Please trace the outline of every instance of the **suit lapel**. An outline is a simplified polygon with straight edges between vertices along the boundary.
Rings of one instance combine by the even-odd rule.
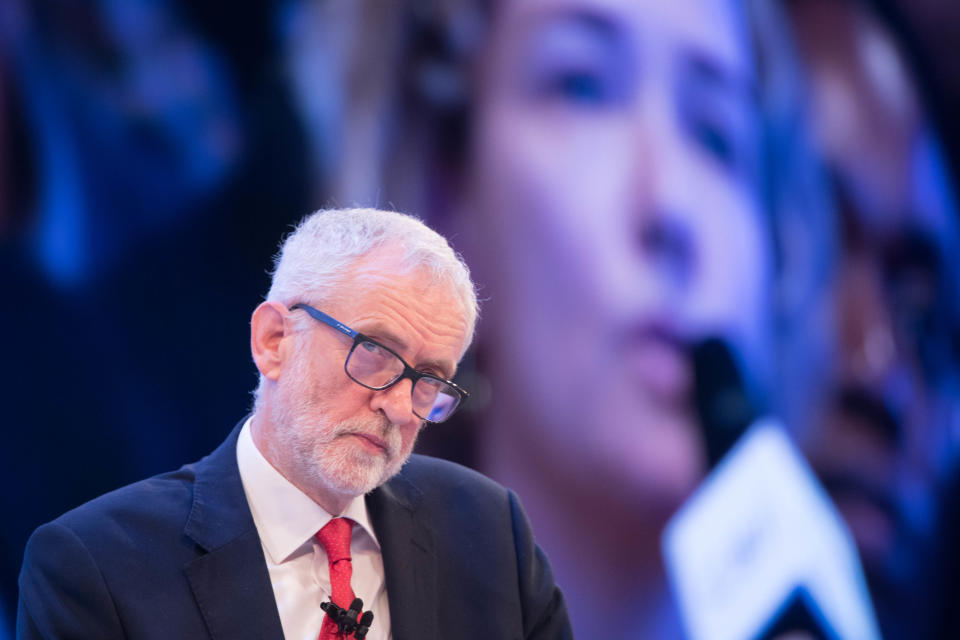
[[[242,421],[222,445],[196,465],[193,502],[184,533],[207,552],[185,565],[185,571],[192,591],[212,637],[216,639],[283,639],[283,633],[261,544],[244,494],[236,459],[236,444]]]
[[[244,419],[234,430],[224,443],[206,458],[197,463],[193,503],[184,533],[206,552],[186,565],[185,572],[195,598],[212,637],[217,640],[250,638],[283,640],[283,632],[259,537],[247,504],[236,460],[236,441]],[[371,521],[381,546],[390,611],[392,636],[396,640],[439,640],[438,570],[433,533],[425,519],[416,517],[422,493],[401,474],[369,494],[366,499]]]
[[[431,640],[440,638],[438,625],[437,570],[433,532],[425,521],[415,517],[421,494],[419,490],[400,475],[367,496],[367,506],[382,552],[391,621],[392,636],[396,640],[412,638]]]

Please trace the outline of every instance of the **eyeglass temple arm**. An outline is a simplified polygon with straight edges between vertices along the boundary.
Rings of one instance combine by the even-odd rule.
[[[354,330],[326,314],[308,305],[301,303],[296,303],[290,307],[290,310],[302,309],[315,319],[339,331],[352,338],[356,337],[358,332]]]
[[[313,318],[339,331],[352,338],[356,338],[359,333],[321,311],[303,303],[296,303],[289,308],[291,311],[301,309],[305,311]],[[452,381],[444,380],[448,383],[461,394],[461,404],[469,398],[469,393],[464,389]],[[424,375],[417,371],[404,362],[405,367],[410,371],[405,371],[406,375],[401,377],[409,377],[413,378]]]

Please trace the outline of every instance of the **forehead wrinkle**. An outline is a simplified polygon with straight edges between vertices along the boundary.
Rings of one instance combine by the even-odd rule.
[[[459,309],[460,305],[456,297],[441,286],[418,287],[417,275],[400,276],[370,269],[355,275],[354,299],[362,306],[354,316],[345,322],[355,330],[391,341],[403,357],[415,367],[434,364],[448,376],[452,376],[467,337],[467,328],[463,310],[453,313],[437,313],[436,309],[442,306],[450,307],[451,303]],[[443,318],[455,320],[444,323]]]
[[[408,350],[409,345],[385,324],[379,321],[376,321],[360,332],[384,343],[402,355],[403,351]],[[410,366],[419,371],[429,372],[429,368],[440,371],[443,377],[452,377],[456,370],[456,364],[444,359],[431,359],[427,358],[409,362]]]

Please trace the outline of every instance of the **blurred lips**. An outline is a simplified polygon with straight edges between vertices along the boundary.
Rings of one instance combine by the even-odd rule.
[[[896,469],[903,426],[892,408],[886,405],[880,395],[855,385],[841,385],[821,418],[825,435],[823,447],[812,452],[812,461],[822,482],[831,495],[850,526],[862,555],[869,564],[881,561],[893,550],[898,528],[904,524],[896,500]]]
[[[659,323],[645,323],[624,332],[621,341],[627,369],[638,381],[646,394],[655,400],[670,405],[681,405],[688,402],[692,386],[692,366],[689,360],[685,343],[680,338],[677,332],[667,325]]]

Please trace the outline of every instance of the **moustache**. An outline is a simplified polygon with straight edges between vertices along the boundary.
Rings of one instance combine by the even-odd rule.
[[[335,427],[332,434],[332,438],[348,435],[359,435],[381,444],[390,458],[399,455],[401,446],[401,439],[399,431],[385,416],[379,416],[368,419],[352,419],[342,422]]]

